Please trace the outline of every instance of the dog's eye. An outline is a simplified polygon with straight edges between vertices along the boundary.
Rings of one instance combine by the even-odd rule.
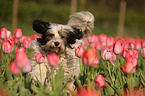
[[[61,36],[62,39],[64,39],[64,36]]]

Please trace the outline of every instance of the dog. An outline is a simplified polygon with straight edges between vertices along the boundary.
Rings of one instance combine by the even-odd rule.
[[[80,69],[79,58],[75,56],[75,52],[74,45],[77,49],[77,46],[82,44],[83,40],[83,38],[86,38],[90,36],[94,27],[94,17],[90,12],[86,11],[81,11],[83,12],[77,12],[69,17],[69,20],[67,25],[58,24],[47,22],[46,22],[39,20],[34,20],[33,23],[33,28],[37,33],[41,34],[41,38],[37,38],[37,39],[32,41],[31,43],[31,47],[33,50],[33,54],[42,53],[45,55],[45,60],[44,62],[40,64],[41,68],[41,73],[42,83],[44,84],[46,76],[46,74],[50,75],[52,70],[52,66],[49,65],[47,59],[47,54],[54,53],[55,53],[58,55],[60,55],[59,62],[57,66],[55,66],[55,72],[57,72],[61,66],[63,66],[64,72],[64,76],[70,76],[68,82],[68,89],[72,89],[73,84],[74,80],[73,77],[76,76],[78,77],[80,72]],[[40,76],[39,65],[35,60],[35,58],[32,58],[31,62],[32,66],[32,71],[28,74],[31,74],[31,77],[36,80],[36,76],[40,81]]]

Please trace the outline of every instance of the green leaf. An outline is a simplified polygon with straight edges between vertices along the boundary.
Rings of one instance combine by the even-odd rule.
[[[39,88],[34,85],[32,85],[31,88],[31,90],[35,92],[35,93],[39,93],[40,92]]]
[[[107,84],[110,82],[105,82],[105,85],[109,88],[104,88],[104,89],[106,93],[107,96],[107,94],[110,95],[114,95],[115,91],[112,89],[111,84]]]
[[[30,96],[31,94],[29,90],[24,88],[25,87],[20,87],[20,96]]]

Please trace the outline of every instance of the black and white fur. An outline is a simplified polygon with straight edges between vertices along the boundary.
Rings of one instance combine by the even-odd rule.
[[[48,22],[44,22],[40,20],[34,20],[33,23],[33,28],[36,32],[41,34],[41,38],[37,38],[37,40],[33,40],[31,46],[35,55],[38,53],[43,53],[45,56],[45,60],[44,62],[40,64],[41,68],[41,70],[42,82],[44,83],[46,77],[46,73],[51,74],[52,68],[53,67],[49,65],[47,61],[47,54],[51,53],[55,53],[59,55],[60,55],[59,61],[58,65],[54,67],[56,72],[59,70],[60,66],[63,66],[63,68],[65,72],[64,76],[70,76],[68,83],[70,83],[68,87],[71,87],[68,89],[71,89],[74,80],[73,79],[74,76],[79,76],[80,71],[79,58],[75,56],[75,52],[73,46],[77,46],[76,47],[81,44],[82,38],[90,36],[92,32],[94,25],[94,16],[89,12],[84,11],[82,12],[78,12],[70,16],[70,18],[67,25],[57,24]],[[40,81],[40,76],[39,65],[35,60],[35,58],[34,57],[31,61],[32,66],[32,70],[30,73],[32,78],[36,80],[35,75]]]

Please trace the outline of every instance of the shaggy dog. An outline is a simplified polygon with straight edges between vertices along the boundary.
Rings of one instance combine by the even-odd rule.
[[[67,25],[57,24],[48,22],[44,22],[40,20],[34,20],[33,23],[33,28],[36,32],[41,34],[41,38],[37,38],[37,40],[33,40],[31,44],[31,46],[33,50],[33,54],[42,53],[45,55],[45,60],[44,62],[40,64],[41,68],[41,73],[43,85],[46,77],[46,72],[48,75],[52,73],[51,72],[52,66],[49,65],[47,59],[47,54],[54,53],[60,55],[59,62],[57,66],[55,66],[55,72],[57,72],[59,70],[60,66],[63,66],[65,76],[70,76],[68,81],[69,85],[69,89],[71,89],[73,84],[74,79],[72,78],[75,76],[79,76],[80,71],[79,58],[75,56],[75,51],[73,47],[75,46],[77,49],[77,46],[82,44],[82,38],[86,38],[91,35],[92,31],[94,27],[94,17],[90,12],[84,11],[82,12],[78,12],[70,16],[69,20]],[[39,65],[35,60],[35,58],[32,58],[31,62],[32,66],[32,70],[30,73],[32,78],[36,80],[36,76],[40,81],[40,76]]]

